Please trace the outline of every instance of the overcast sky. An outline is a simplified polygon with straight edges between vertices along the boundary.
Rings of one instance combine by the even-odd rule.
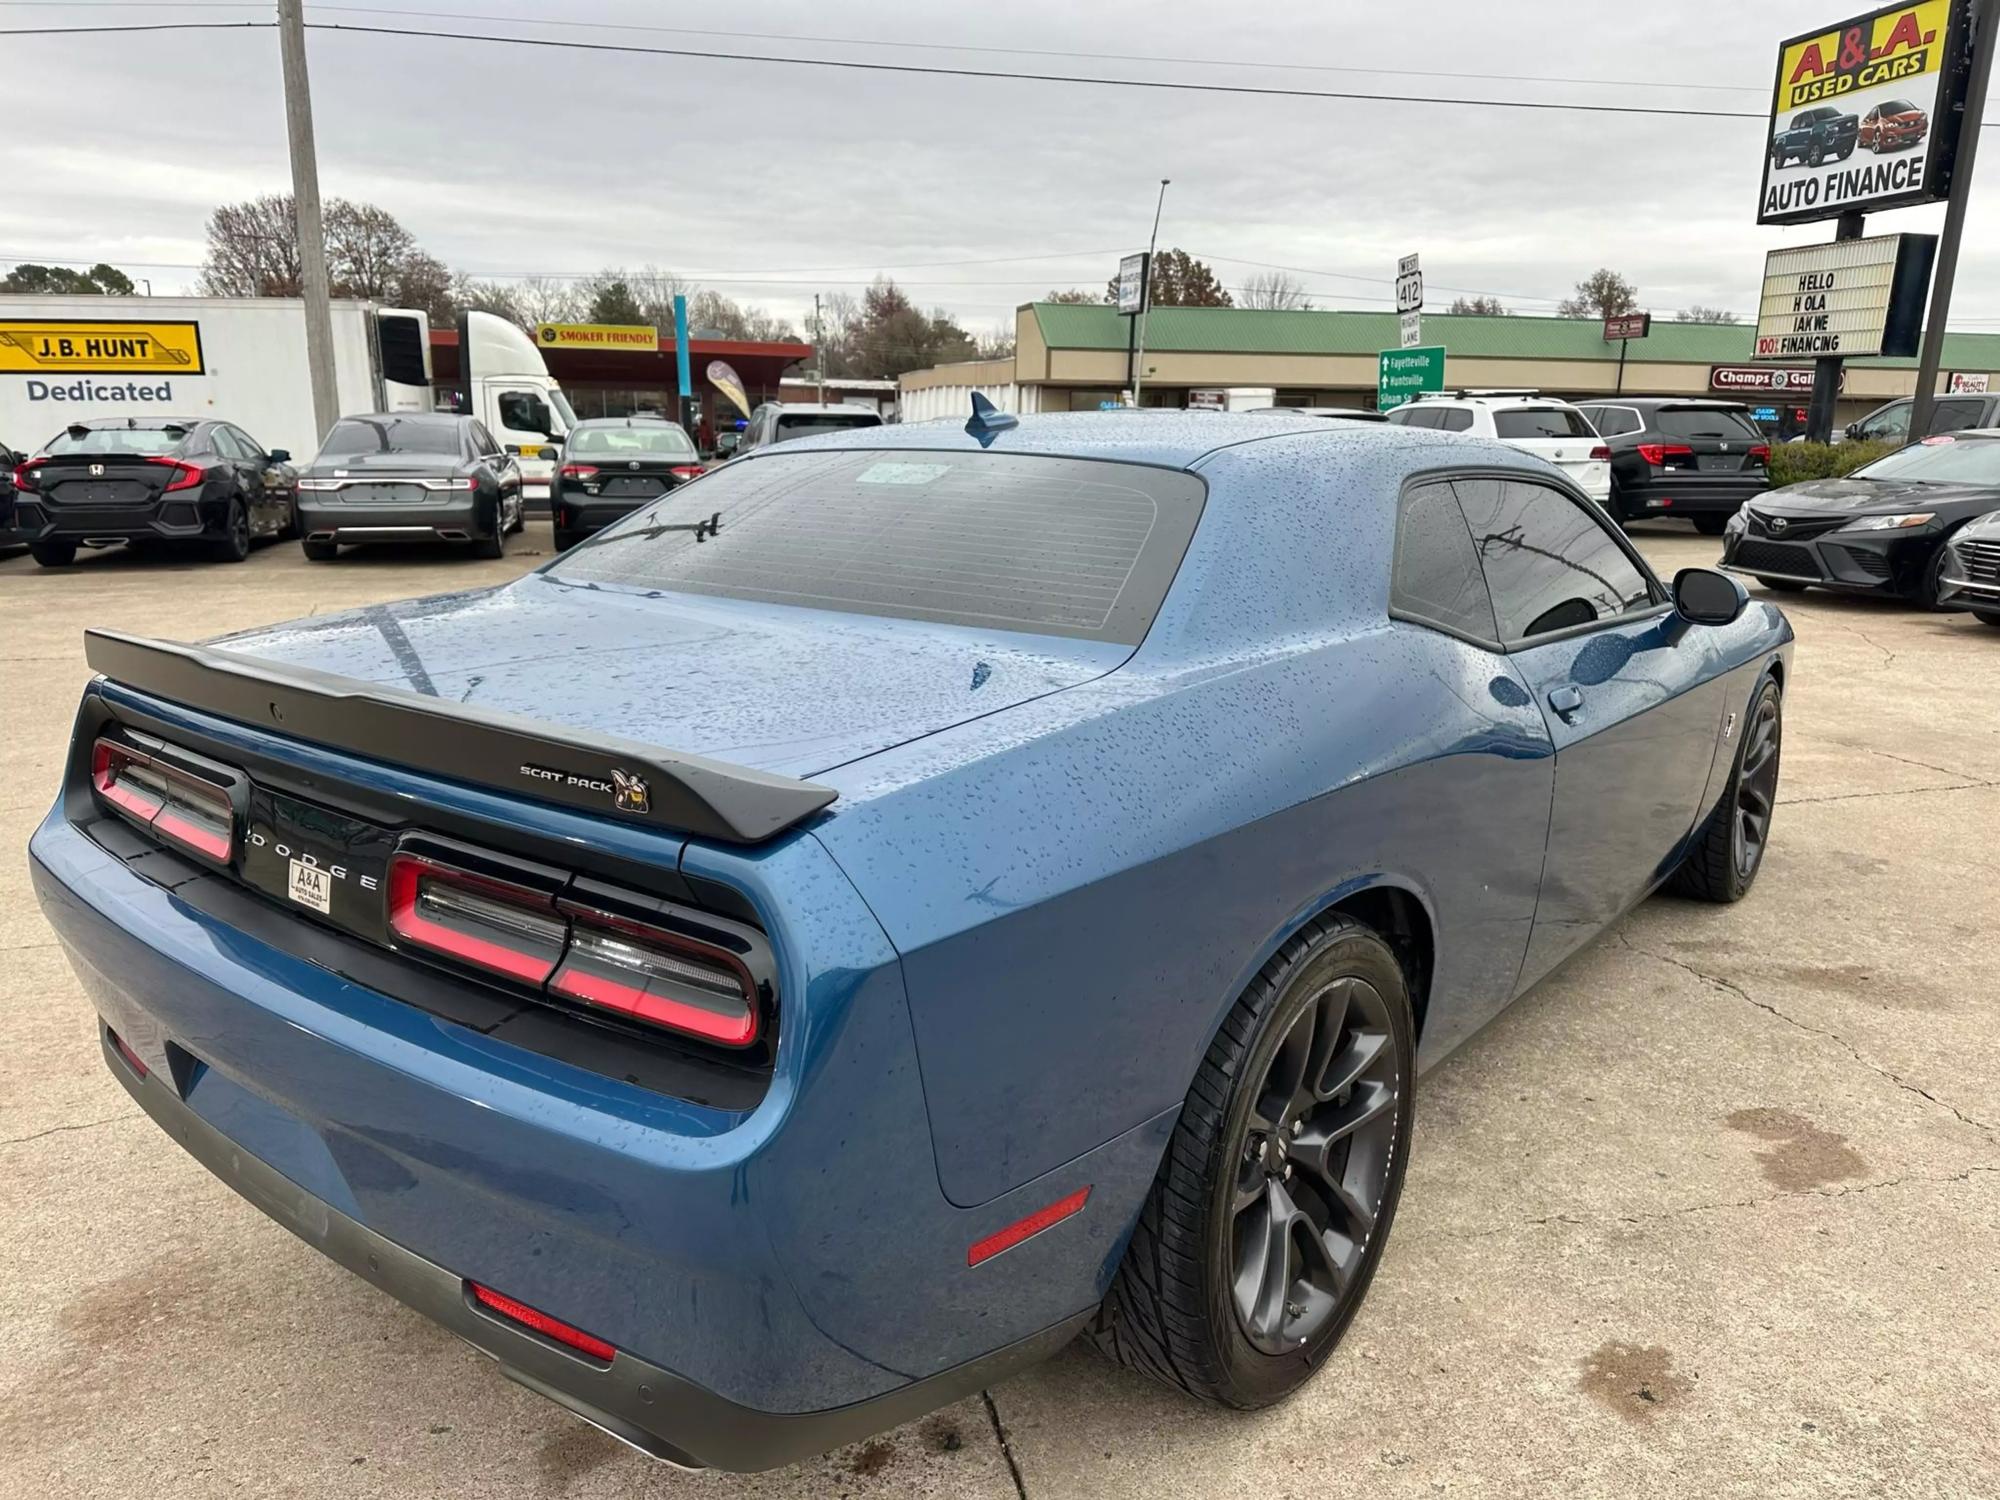
[[[871,72],[315,31],[308,40],[323,192],[382,204],[448,264],[482,274],[587,272],[605,264],[657,263],[797,319],[816,289],[857,291],[878,268],[982,332],[1051,287],[1101,287],[1120,252],[1145,246],[1159,178],[1170,177],[1160,242],[1188,248],[1238,287],[1268,262],[1296,268],[1321,305],[1386,307],[1395,256],[1421,250],[1433,308],[1461,289],[1498,293],[1517,312],[1546,311],[1594,266],[1616,267],[1661,315],[1698,302],[1751,312],[1764,252],[1781,243],[1831,239],[1830,223],[1779,232],[1754,225],[1763,135],[1759,122],[1511,110],[1389,101],[1266,98]],[[765,0],[755,7],[574,0],[539,7],[570,24],[530,21],[518,0],[405,0],[408,10],[307,5],[309,22],[494,32],[539,39],[1372,93],[1471,96],[1750,111],[1766,108],[1777,40],[1850,13],[1817,0],[1679,0],[1639,7],[1529,0],[1431,0],[1430,4],[1017,0],[981,5]],[[192,288],[212,206],[289,186],[276,34],[249,30],[129,36],[0,37],[8,87],[0,143],[0,259],[110,260],[164,292]],[[1953,326],[2000,328],[2000,169],[1995,156],[1973,201]],[[0,2],[0,27],[270,19],[272,6]],[[1870,231],[1935,231],[1937,207],[1877,215]]]

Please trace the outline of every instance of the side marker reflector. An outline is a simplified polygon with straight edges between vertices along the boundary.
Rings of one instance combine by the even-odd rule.
[[[617,1350],[608,1343],[476,1282],[466,1282],[475,1301],[502,1317],[607,1364],[614,1359]]]
[[[1093,1188],[1089,1184],[1077,1191],[974,1243],[967,1250],[967,1267],[973,1267],[1016,1246],[1083,1210]]]

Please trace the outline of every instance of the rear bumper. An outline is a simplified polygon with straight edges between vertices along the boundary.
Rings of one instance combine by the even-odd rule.
[[[106,1065],[160,1127],[215,1176],[307,1244],[492,1358],[506,1376],[654,1459],[685,1467],[753,1471],[778,1467],[886,1429],[953,1402],[1056,1352],[1082,1325],[1088,1314],[1076,1316],[961,1367],[845,1407],[809,1413],[771,1413],[744,1407],[622,1349],[608,1365],[589,1359],[481,1310],[468,1295],[466,1278],[387,1239],[307,1192],[263,1161],[247,1153],[182,1101],[173,1085],[156,1070],[143,1079],[116,1053],[107,1032],[101,1039]]]
[[[38,899],[95,1009],[151,1070],[143,1082],[115,1057],[111,1065],[167,1131],[256,1204],[323,1251],[491,1353],[511,1375],[626,1440],[672,1461],[745,1470],[777,1466],[944,1404],[1051,1350],[1101,1298],[1174,1123],[1171,1111],[975,1209],[955,1208],[940,1189],[898,961],[852,888],[814,838],[760,850],[755,860],[702,852],[707,878],[729,878],[766,915],[787,998],[777,1071],[761,1102],[741,1112],[695,1104],[578,1067],[416,1007],[295,953],[280,937],[214,913],[190,882],[229,883],[157,854],[113,855],[57,808],[31,839],[30,870]],[[606,1368],[467,1306],[464,1281],[480,1282],[615,1345],[619,1355]],[[967,1246],[1086,1185],[1088,1210],[974,1268]]]
[[[497,524],[497,506],[482,497],[447,504],[385,507],[307,504],[302,496],[298,509],[301,534],[310,539],[357,543],[367,542],[462,541],[492,536]]]
[[[553,521],[556,529],[579,536],[592,534],[609,526],[642,507],[652,504],[657,497],[627,500],[559,495],[552,502]]]
[[[185,495],[164,497],[149,505],[58,508],[24,497],[17,503],[15,523],[20,541],[33,542],[62,541],[67,542],[114,541],[147,538],[166,540],[193,540],[222,535],[227,510],[224,504]]]
[[[1749,500],[1769,490],[1768,476],[1709,475],[1691,474],[1683,476],[1665,473],[1636,481],[1621,479],[1614,484],[1614,500],[1617,513],[1628,520],[1649,517],[1671,519],[1680,516],[1732,514]]]

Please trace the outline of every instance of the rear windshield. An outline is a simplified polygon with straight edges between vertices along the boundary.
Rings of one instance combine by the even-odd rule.
[[[455,423],[388,417],[374,418],[345,418],[335,424],[320,451],[320,458],[352,457],[381,453],[407,453],[457,456],[463,451],[459,426]]]
[[[1863,479],[1992,485],[2000,485],[2000,439],[1937,436],[1929,437],[1854,471],[1854,477]]]
[[[1206,494],[1201,480],[1181,471],[1087,460],[1007,454],[843,449],[824,453],[773,453],[725,467],[649,506],[576,548],[545,570],[556,581],[705,594],[845,612],[1137,644],[1148,629],[1191,537]]]
[[[186,439],[187,429],[180,427],[167,428],[143,428],[67,429],[51,441],[42,452],[50,456],[70,454],[159,456],[176,452]]]
[[[878,415],[871,413],[782,413],[777,417],[776,428],[778,435],[788,439],[820,434],[848,431],[860,428],[871,428],[883,425]]]
[[[692,442],[679,426],[648,426],[644,427],[586,428],[572,433],[567,446],[571,453],[596,455],[643,454],[690,455],[695,452]]]
[[[1761,442],[1764,436],[1743,411],[1728,408],[1667,407],[1656,410],[1651,426],[1656,431],[1679,438],[1735,440],[1745,438]]]
[[[1586,418],[1576,410],[1559,408],[1537,409],[1514,408],[1494,412],[1495,434],[1502,439],[1520,439],[1588,437],[1596,435]]]

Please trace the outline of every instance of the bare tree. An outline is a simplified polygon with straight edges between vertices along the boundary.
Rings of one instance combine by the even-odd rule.
[[[208,248],[200,279],[201,291],[210,296],[299,296],[303,286],[294,207],[291,195],[266,195],[240,203],[223,205],[214,210],[207,223]]]
[[[448,319],[452,312],[452,275],[440,260],[426,252],[393,215],[374,205],[333,198],[327,202],[324,218],[330,293],[337,297],[357,297],[424,309],[436,320]],[[208,221],[208,251],[200,281],[204,293],[223,296],[299,296],[304,283],[298,253],[295,209],[290,195],[267,195],[216,209]]]
[[[1041,301],[1058,304],[1099,304],[1107,299],[1081,289],[1072,288],[1065,290],[1051,290]]]
[[[1741,321],[1737,312],[1696,304],[1676,314],[1674,321],[1685,323],[1716,325],[1733,325]]]
[[[1273,270],[1253,275],[1243,288],[1239,305],[1254,309],[1283,310],[1312,310],[1313,304],[1303,284],[1287,273]]]
[[[798,336],[791,323],[756,306],[745,306],[712,289],[704,289],[692,296],[689,307],[690,329],[730,339],[758,342],[795,342]]]
[[[481,281],[461,273],[453,278],[450,291],[450,299],[455,309],[466,311],[481,311],[505,318],[524,328],[530,328],[533,321],[526,316],[516,289],[497,281]]]
[[[1601,268],[1576,284],[1575,295],[1559,304],[1557,315],[1570,318],[1607,317],[1633,312],[1637,307],[1636,287],[1610,268]]]
[[[1178,247],[1156,253],[1150,268],[1148,297],[1152,306],[1234,306],[1231,293],[1223,286],[1208,265]],[[1115,276],[1108,281],[1105,300],[1116,302],[1117,280]]]
[[[976,358],[984,360],[1010,359],[1016,354],[1016,337],[1014,325],[1011,321],[996,323],[989,332],[976,337],[975,346]]]
[[[1497,297],[1485,295],[1459,296],[1447,308],[1448,313],[1458,315],[1504,316],[1509,313]]]
[[[575,322],[582,318],[585,303],[574,283],[538,276],[523,279],[512,287],[511,291],[523,325],[529,327],[541,323]]]

